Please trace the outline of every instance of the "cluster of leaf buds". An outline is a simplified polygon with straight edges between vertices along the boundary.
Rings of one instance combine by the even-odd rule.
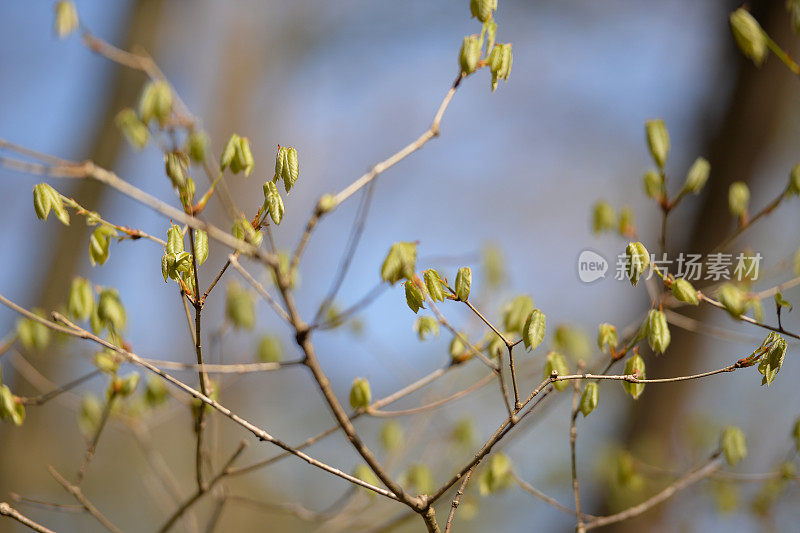
[[[243,172],[245,177],[249,176],[253,169],[254,165],[254,159],[251,150],[249,140],[236,134],[232,134],[224,148],[220,160],[220,171],[229,167],[232,172],[236,174]]]
[[[173,279],[176,281],[183,281],[188,288],[194,288],[193,278],[192,259],[192,255],[185,250],[185,245],[183,232],[179,226],[172,224],[167,233],[167,244],[161,262],[162,275],[166,283],[168,279]]]
[[[150,133],[146,124],[144,124],[134,110],[130,108],[123,108],[116,116],[115,123],[127,140],[135,149],[140,150],[146,145],[150,137]]]
[[[493,47],[489,55],[488,62],[492,74],[491,81],[491,91],[496,90],[499,80],[508,80],[511,70],[513,61],[512,48],[511,42],[504,44],[498,44]]]
[[[139,117],[142,123],[146,125],[153,119],[157,120],[159,126],[164,127],[168,121],[172,112],[173,100],[173,96],[171,88],[167,82],[163,80],[156,80],[146,84],[141,95],[139,103]]]
[[[33,200],[35,212],[38,218],[46,221],[52,209],[57,218],[65,225],[69,225],[70,220],[69,215],[64,206],[61,195],[52,187],[46,183],[40,183],[34,186],[33,193]]]
[[[480,22],[485,23],[492,19],[493,12],[497,10],[497,0],[470,0],[470,8],[471,16],[478,19]]]
[[[276,155],[275,172],[273,179],[276,182],[279,178],[283,181],[285,190],[288,195],[291,189],[299,178],[299,165],[297,152],[294,147],[280,146]]]
[[[263,233],[260,231],[255,229],[249,220],[243,215],[235,221],[232,229],[232,233],[237,239],[246,241],[254,246],[259,246],[263,239]]]

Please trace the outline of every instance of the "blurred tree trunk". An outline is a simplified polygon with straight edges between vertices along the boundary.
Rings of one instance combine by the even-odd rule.
[[[786,108],[788,91],[797,90],[797,81],[781,62],[772,56],[760,71],[734,47],[732,37],[726,32],[722,36],[726,41],[725,48],[735,55],[736,72],[728,105],[717,127],[707,133],[703,152],[711,164],[711,177],[694,221],[690,221],[693,230],[688,241],[671,246],[671,258],[681,250],[707,254],[733,230],[727,203],[728,188],[733,181],[745,181],[755,189],[770,177],[756,176],[759,165],[775,140],[781,118]],[[697,383],[687,382],[658,387],[650,386],[637,402],[632,402],[630,411],[625,417],[627,424],[622,431],[628,448],[643,440],[663,443],[669,456],[674,450],[669,449],[676,433],[683,429]],[[686,375],[706,369],[699,335],[672,326],[672,340],[667,356],[647,357],[648,375],[654,377]],[[750,10],[770,35],[779,43],[792,42],[790,22],[783,2],[765,0],[749,2]],[[639,518],[618,524],[615,528],[620,531],[640,531],[652,526],[665,515],[668,504],[656,507]],[[718,311],[703,307],[682,313],[701,320]],[[717,99],[721,90],[712,85],[710,98]],[[701,117],[700,129],[708,129],[706,117]],[[681,180],[680,176],[673,176],[673,180]],[[731,10],[738,6],[730,3]]]

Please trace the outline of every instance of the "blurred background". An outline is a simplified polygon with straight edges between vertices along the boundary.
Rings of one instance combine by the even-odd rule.
[[[593,248],[613,264],[626,243],[616,235],[592,236],[590,210],[597,199],[634,208],[641,241],[656,244],[660,212],[642,191],[641,176],[651,165],[644,138],[644,120],[662,116],[673,140],[667,171],[674,194],[697,155],[711,160],[711,180],[702,195],[685,200],[670,217],[668,249],[706,252],[733,229],[727,210],[727,186],[738,179],[751,185],[755,210],[780,193],[797,158],[799,84],[774,56],[759,70],[740,56],[728,29],[728,15],[739,1],[499,1],[497,41],[513,43],[514,63],[510,80],[490,94],[488,72],[479,72],[463,82],[442,122],[441,136],[378,178],[363,237],[337,303],[346,308],[379,283],[379,266],[393,241],[420,241],[418,268],[437,267],[452,280],[458,266],[473,266],[475,296],[493,319],[515,294],[530,294],[553,326],[564,323],[584,331],[591,346],[601,321],[622,327],[639,319],[650,303],[645,290],[609,277],[590,285],[579,282],[575,263],[581,250]],[[257,165],[251,178],[228,177],[235,199],[252,217],[279,144],[297,147],[301,171],[276,237],[280,248],[294,247],[319,195],[339,190],[424,131],[458,71],[457,57],[463,36],[481,30],[464,0],[381,2],[131,0],[115,2],[76,0],[82,23],[96,35],[125,49],[147,49],[211,137],[216,156],[232,132],[250,137]],[[635,495],[608,488],[613,451],[621,445],[652,464],[684,472],[712,453],[721,426],[738,424],[747,434],[750,454],[738,472],[772,472],[793,448],[789,430],[800,410],[799,363],[791,346],[782,372],[771,388],[762,387],[754,369],[684,384],[649,386],[635,405],[617,384],[602,384],[598,411],[579,423],[578,463],[585,512],[601,515],[642,499],[670,480],[657,476]],[[61,42],[52,34],[53,3],[43,1],[0,6],[0,138],[75,161],[89,158],[157,197],[176,203],[157,146],[137,153],[124,142],[112,120],[121,107],[135,106],[145,77],[89,52],[76,36]],[[0,169],[0,248],[3,260],[0,292],[21,305],[51,310],[64,303],[74,274],[118,288],[129,317],[126,337],[137,354],[190,363],[195,356],[176,289],[160,277],[160,248],[144,241],[113,243],[108,263],[92,269],[87,252],[89,230],[76,216],[71,227],[37,221],[29,197],[38,177]],[[125,531],[153,531],[178,504],[152,473],[153,448],[173,473],[184,498],[194,487],[194,437],[189,409],[175,402],[141,420],[139,433],[119,421],[108,426],[83,486],[88,497]],[[375,397],[383,397],[447,362],[448,334],[420,344],[400,286],[386,291],[359,318],[363,331],[344,328],[314,335],[319,358],[343,402],[355,376],[368,377]],[[77,425],[76,407],[83,392],[103,393],[106,383],[99,377],[41,408],[30,407],[23,427],[0,424],[0,500],[10,494],[74,504],[47,472],[48,463],[71,475],[86,447]],[[330,426],[332,417],[307,372],[298,366],[275,372],[220,379],[222,403],[287,442],[297,442]],[[692,489],[619,529],[710,531],[791,530],[799,516],[796,484],[765,513],[752,511],[762,485],[739,483],[739,504],[726,512],[719,510],[723,489],[710,482]],[[397,473],[414,463],[429,463],[438,486],[475,452],[448,441],[455,423],[467,416],[475,420],[475,446],[483,442],[506,416],[495,383],[423,417],[401,417],[410,444],[400,457],[385,458]],[[503,446],[520,477],[571,507],[568,394],[564,394]],[[730,333],[713,338],[672,327],[673,342],[666,356],[647,354],[648,376],[663,377],[716,369],[750,353],[766,334],[713,309],[690,314]],[[272,503],[295,502],[319,511],[338,500],[349,486],[291,457],[229,482],[229,492]],[[517,488],[481,499],[473,486],[467,497],[472,511],[456,517],[457,530],[571,530],[574,520]],[[2,357],[3,381],[18,395],[36,395],[36,382],[64,383],[91,370],[92,345],[69,341],[37,354],[15,346]],[[331,282],[359,206],[355,197],[320,224],[303,259],[297,297],[301,315],[312,315]],[[798,204],[791,201],[735,242],[763,253],[763,289],[793,277],[786,265],[797,247]],[[55,188],[113,221],[163,237],[168,226],[163,217],[109,189],[67,180],[48,180]],[[217,531],[304,531],[321,527],[276,510],[229,504],[220,517]],[[260,333],[282,335],[285,359],[300,357],[287,330],[261,300],[255,334],[229,331],[220,340],[225,362],[252,362]],[[749,2],[756,19],[792,54],[799,46],[782,1]],[[95,531],[100,527],[90,516],[16,503],[20,511],[59,531]],[[396,406],[413,407],[474,383],[485,370],[474,362]],[[361,461],[338,434],[310,448],[311,455],[349,471]],[[341,528],[378,527],[403,510],[362,496],[369,507]],[[216,451],[225,458],[246,433],[212,414]],[[458,306],[446,303],[440,307],[451,322],[477,340],[484,330]],[[521,356],[523,391],[540,383],[542,349]],[[489,291],[484,267],[487,246],[503,256],[503,284]],[[217,289],[206,306],[207,324],[222,324],[225,292]],[[199,276],[208,285],[228,253],[212,243],[212,253]],[[278,450],[252,441],[241,464],[273,456]],[[357,425],[374,448],[384,419],[360,420]],[[195,518],[202,527],[216,509],[210,496],[196,506]],[[206,220],[229,227],[220,203],[211,200]],[[17,315],[0,308],[0,334],[13,330]],[[799,316],[789,314],[782,323],[789,330],[800,329]],[[17,531],[20,525],[2,519],[0,531]],[[775,311],[766,305],[766,322],[775,323]],[[399,529],[421,530],[416,518]],[[195,385],[192,372],[179,376]]]

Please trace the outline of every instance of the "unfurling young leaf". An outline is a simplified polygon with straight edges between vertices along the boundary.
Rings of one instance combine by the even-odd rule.
[[[109,254],[109,250],[110,238],[118,236],[116,230],[106,225],[99,225],[94,231],[90,237],[89,246],[89,258],[92,266],[101,265],[107,261]]]
[[[774,333],[773,341],[769,346],[764,354],[762,355],[758,365],[758,370],[763,376],[762,381],[762,385],[771,385],[782,366],[787,349],[787,342],[779,335]]]
[[[397,420],[390,420],[381,428],[380,437],[381,444],[384,450],[390,453],[394,453],[401,450],[404,442],[403,427]]]
[[[79,28],[79,20],[76,8],[72,1],[63,0],[56,3],[55,8],[55,16],[54,29],[57,36],[62,39],[68,36]]]
[[[744,182],[738,181],[730,185],[728,200],[730,213],[735,216],[741,217],[745,215],[747,212],[750,199],[750,192],[748,187]]]
[[[463,75],[468,75],[472,73],[476,70],[481,54],[481,43],[479,40],[477,35],[464,36],[462,47],[459,54],[459,65]]]
[[[8,420],[17,426],[21,426],[25,418],[25,410],[24,406],[6,385],[0,385],[0,420]]]
[[[107,287],[102,289],[98,297],[97,308],[97,314],[102,325],[106,327],[113,333],[119,333],[125,328],[127,320],[126,313],[119,297],[118,290]]]
[[[511,474],[511,463],[506,455],[498,452],[490,456],[487,466],[484,468],[479,479],[479,493],[484,496],[507,489],[513,484],[513,477]]]
[[[424,308],[425,296],[424,289],[412,279],[405,282],[404,284],[406,301],[410,309],[416,314],[420,308]]]
[[[227,286],[226,303],[226,317],[234,327],[241,329],[252,330],[255,324],[255,305],[251,294],[237,283],[233,282]]]
[[[662,175],[655,171],[649,169],[643,177],[643,184],[646,195],[650,198],[657,200],[661,198],[663,194],[662,190],[663,184],[663,180]]]
[[[410,242],[397,242],[392,245],[381,267],[381,278],[391,284],[393,284],[403,279],[412,279],[414,275],[416,262],[417,251],[417,247],[416,243]]]
[[[624,370],[624,375],[632,375],[639,379],[646,379],[646,371],[644,361],[638,353],[633,353],[635,354],[628,359],[627,358]],[[637,399],[642,393],[645,387],[645,383],[636,383],[625,381],[623,381],[622,385],[625,391],[632,396],[633,399]]]
[[[223,170],[231,165],[233,161],[236,154],[236,148],[239,142],[240,137],[235,133],[230,136],[227,142],[220,157],[220,170]]]
[[[774,296],[774,300],[777,308],[786,307],[790,312],[792,309],[792,305],[785,299],[779,290]]]
[[[364,378],[355,378],[352,384],[349,398],[350,404],[353,409],[360,410],[366,409],[371,404],[371,394],[369,382]]]
[[[194,232],[194,254],[198,266],[202,265],[208,257],[209,253],[209,248],[208,235],[204,230],[196,229]]]
[[[298,157],[296,149],[292,147],[280,146],[276,155],[275,174],[273,180],[282,179],[287,195],[298,179],[299,177],[299,166]]]
[[[505,331],[522,334],[526,321],[528,317],[534,309],[534,303],[532,297],[525,295],[519,295],[503,307],[503,322]]]
[[[497,0],[470,0],[470,8],[471,16],[478,19],[480,22],[485,23],[492,18],[492,14],[497,8]]]
[[[148,128],[139,118],[135,111],[130,108],[123,108],[117,115],[115,119],[115,123],[117,127],[123,134],[129,143],[137,150],[141,150],[147,143],[150,137],[150,133]]]
[[[594,234],[599,234],[613,229],[617,227],[617,219],[616,214],[613,208],[608,202],[603,201],[599,201],[594,204],[592,215],[592,230]]]
[[[741,429],[735,426],[729,426],[723,429],[721,436],[720,445],[727,461],[730,466],[734,466],[747,456],[747,449],[745,436]]]
[[[599,399],[599,388],[596,382],[591,381],[587,384],[580,399],[579,408],[580,412],[586,417],[597,407]]]
[[[185,151],[194,162],[201,162],[205,160],[208,152],[208,148],[210,141],[208,136],[203,130],[193,130],[188,137],[186,144]]]
[[[43,351],[49,345],[51,338],[51,332],[49,328],[43,324],[35,320],[27,318],[22,318],[17,321],[16,328],[17,335],[20,342],[25,348],[29,350],[34,349],[38,351]],[[44,319],[43,311],[35,309],[33,312]]]
[[[691,283],[683,278],[676,278],[670,287],[672,294],[677,300],[694,305],[698,305],[699,303],[697,292],[694,288]]]
[[[257,354],[257,358],[260,362],[269,363],[278,363],[282,361],[283,357],[283,348],[280,340],[277,336],[271,335],[265,335],[261,337],[258,345]]]
[[[666,317],[662,311],[653,309],[649,311],[646,323],[646,331],[648,343],[652,350],[656,353],[664,353],[669,345],[671,337]]]
[[[684,193],[691,193],[698,194],[706,184],[710,174],[710,164],[704,157],[698,157],[690,168],[687,174],[683,189]]]
[[[534,309],[528,316],[523,329],[523,341],[527,350],[532,350],[539,346],[543,340],[545,335],[545,329],[546,319],[545,314],[538,309]]]
[[[607,323],[603,323],[599,325],[598,331],[597,344],[601,351],[607,353],[612,349],[616,348],[618,344],[618,341],[616,329],[613,325]]]
[[[94,305],[94,296],[90,282],[84,278],[80,277],[75,277],[72,281],[68,298],[67,311],[73,318],[81,320],[87,320],[92,313]]]
[[[552,352],[548,353],[543,375],[546,378],[550,377],[554,371],[560,376],[568,375],[569,370],[565,358],[559,352]],[[568,380],[560,380],[553,383],[554,388],[559,391],[563,391],[568,385]]]
[[[668,155],[670,148],[670,140],[668,132],[663,119],[653,119],[646,121],[646,134],[648,146],[652,157],[657,166],[663,171]]]
[[[737,286],[731,283],[724,283],[718,290],[717,297],[724,307],[733,318],[738,318],[747,311],[748,305],[745,293]]]
[[[243,240],[255,246],[259,246],[263,240],[263,236],[262,232],[255,229],[249,220],[243,215],[235,221],[232,230],[232,234],[238,239]]]
[[[641,242],[630,242],[627,247],[626,250],[627,274],[633,286],[636,286],[641,276],[650,264],[650,256],[647,250]]]
[[[58,219],[65,225],[69,225],[70,218],[68,213],[65,208],[60,194],[52,187],[45,183],[40,183],[34,186],[33,193],[33,201],[36,214],[39,219],[46,220],[51,210],[52,210]]]
[[[730,14],[729,18],[731,30],[737,45],[745,56],[752,60],[756,66],[761,67],[768,54],[767,36],[760,25],[750,13],[743,8],[739,8]]]
[[[491,89],[493,93],[496,90],[499,80],[507,80],[510,75],[513,60],[512,45],[508,43],[506,44],[498,44],[494,46],[489,55],[488,62],[492,74],[491,81]]]
[[[439,332],[439,326],[437,321],[433,317],[427,316],[420,316],[415,322],[413,327],[420,340],[424,340],[430,336],[438,336]]]
[[[166,254],[177,254],[185,251],[185,245],[183,233],[180,227],[174,224],[168,229],[167,236]]]
[[[443,283],[438,273],[433,269],[429,269],[424,272],[424,279],[427,291],[432,301],[444,301],[444,296]]]
[[[267,181],[263,186],[263,190],[265,199],[264,203],[264,207],[276,225],[280,225],[282,219],[285,211],[284,203],[279,193],[276,185],[271,181]]]
[[[172,91],[168,83],[162,79],[148,83],[144,88],[139,103],[139,117],[146,126],[154,117],[162,128],[165,125],[169,118],[172,111],[173,100],[172,95]]]
[[[249,138],[237,136],[233,145],[233,156],[230,160],[229,165],[231,170],[235,175],[242,171],[246,177],[248,177],[252,171],[254,166],[254,159],[250,147]]]
[[[470,267],[460,267],[457,273],[454,288],[456,297],[462,301],[467,301],[471,290],[471,281],[472,279]]]

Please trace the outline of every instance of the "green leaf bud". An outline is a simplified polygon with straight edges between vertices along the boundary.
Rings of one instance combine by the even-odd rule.
[[[505,331],[522,334],[526,322],[528,317],[534,309],[534,303],[532,297],[525,295],[519,295],[503,307],[503,322]]]
[[[58,219],[65,225],[69,225],[69,215],[65,208],[60,194],[52,187],[45,183],[40,183],[34,186],[33,193],[33,198],[35,211],[39,219],[46,220],[51,209]]]
[[[409,279],[413,278],[415,270],[417,251],[417,247],[416,243],[410,242],[397,242],[392,245],[381,267],[381,278],[391,284],[393,284],[403,279]]]
[[[317,204],[317,210],[320,214],[324,214],[329,212],[337,206],[337,202],[335,197],[331,194],[324,194],[319,200]]]
[[[601,351],[607,353],[612,349],[616,348],[618,344],[618,339],[615,326],[608,323],[603,323],[599,325],[598,331],[597,344]]]
[[[569,369],[566,360],[560,353],[551,351],[547,355],[546,362],[543,374],[544,378],[548,378],[555,372],[560,376],[568,375]],[[553,387],[558,391],[563,391],[568,385],[568,381],[563,380],[553,382]]]
[[[750,192],[748,187],[744,182],[738,181],[730,185],[728,199],[729,209],[732,215],[741,217],[747,213],[749,201],[750,201]]]
[[[676,278],[670,287],[673,295],[677,300],[694,305],[698,305],[699,301],[697,292],[694,288],[691,283],[683,278]]]
[[[174,188],[181,188],[184,184],[187,178],[188,158],[183,152],[177,151],[167,153],[164,157],[165,165],[165,172],[170,179]]]
[[[209,253],[209,243],[206,231],[198,229],[194,229],[194,253],[198,266],[202,265],[208,257]]]
[[[280,146],[276,155],[275,174],[273,180],[282,179],[287,195],[299,177],[299,166],[298,157],[296,149],[292,147]]]
[[[46,349],[50,342],[51,338],[51,330],[45,325],[33,319],[24,318],[18,320],[16,326],[17,335],[19,340],[24,347],[29,350],[33,349],[39,351]],[[35,314],[44,318],[44,313],[40,310],[34,309]]]
[[[599,201],[593,206],[592,219],[592,230],[594,234],[599,234],[613,229],[617,227],[617,221],[616,214],[612,206],[608,203],[604,201]]]
[[[743,8],[739,8],[730,14],[729,18],[731,30],[737,45],[743,54],[750,59],[758,68],[762,65],[768,54],[768,37],[759,24],[749,12]]]
[[[767,350],[762,356],[758,365],[758,372],[763,375],[762,381],[762,385],[771,385],[782,366],[787,349],[787,343],[779,334],[774,334],[773,341]]]
[[[238,329],[252,330],[255,324],[256,315],[255,312],[255,305],[251,294],[237,283],[233,282],[227,285],[226,300],[226,318],[230,321],[232,325]]]
[[[433,317],[427,316],[420,316],[414,323],[413,328],[421,341],[431,336],[438,336],[439,332],[439,326],[437,321]]]
[[[122,396],[129,396],[134,393],[138,385],[140,378],[140,373],[132,372],[122,379],[121,387],[119,389],[118,393]]]
[[[185,245],[183,232],[179,226],[174,224],[168,229],[167,236],[166,254],[176,254],[185,251]]]
[[[481,473],[478,483],[479,493],[483,496],[502,491],[508,488],[512,485],[514,480],[511,471],[511,463],[506,455],[498,452],[490,456],[486,467]]]
[[[193,130],[188,136],[186,144],[185,151],[193,161],[200,162],[204,161],[206,159],[210,142],[208,135],[203,130]]]
[[[664,353],[669,345],[671,337],[665,314],[659,310],[652,309],[649,312],[646,324],[646,331],[648,343],[654,353]]]
[[[232,228],[232,234],[238,239],[243,240],[255,246],[259,246],[263,239],[263,233],[254,229],[250,221],[243,215],[238,219],[236,220]]]
[[[778,291],[774,296],[774,300],[777,308],[787,307],[790,312],[792,309],[792,304],[786,300],[783,296],[782,292]]]
[[[264,203],[264,207],[269,214],[275,224],[279,225],[283,217],[285,210],[284,203],[279,193],[276,185],[271,181],[266,181],[263,186],[263,190],[265,199]]]
[[[239,142],[240,137],[234,133],[230,137],[226,144],[220,157],[220,170],[223,170],[231,165],[233,161],[236,154],[236,148]]]
[[[455,283],[455,294],[458,299],[462,301],[466,301],[468,300],[471,288],[471,267],[460,267],[457,273]]]
[[[149,142],[150,134],[147,125],[142,122],[134,110],[130,108],[124,108],[115,116],[115,123],[117,127],[122,133],[128,142],[137,150],[141,150]]]
[[[438,273],[433,269],[429,269],[424,272],[424,279],[427,291],[433,301],[444,301],[443,283]]]
[[[534,309],[528,316],[523,329],[523,340],[525,347],[529,350],[533,350],[541,344],[545,335],[545,329],[546,319],[545,314],[538,309]]]
[[[480,22],[484,23],[488,21],[492,18],[492,14],[497,8],[497,0],[470,0],[470,8],[471,16],[478,19]]]
[[[634,355],[627,359],[625,364],[624,373],[626,375],[632,375],[639,379],[646,379],[646,370],[644,361],[638,353],[634,353]],[[624,390],[631,395],[633,399],[637,399],[642,393],[645,387],[645,383],[635,383],[626,381],[622,381],[622,385]]]
[[[110,288],[103,288],[98,296],[97,311],[98,317],[103,325],[111,331],[116,333],[120,332],[125,328],[127,319],[125,310],[122,304],[116,289]]]
[[[481,43],[479,40],[477,35],[464,36],[462,47],[459,54],[459,65],[463,75],[468,75],[472,73],[476,70],[481,54]]]
[[[234,155],[230,162],[230,169],[235,174],[242,172],[244,173],[245,177],[248,177],[252,171],[254,166],[254,159],[251,150],[248,138],[244,137],[237,137],[236,141],[234,144]]]
[[[492,50],[489,56],[488,62],[492,74],[491,81],[491,88],[492,92],[497,89],[498,80],[507,80],[510,74],[513,61],[512,46],[509,42],[508,44],[497,44]]]
[[[459,364],[468,360],[471,356],[471,355],[467,348],[466,344],[461,340],[467,338],[463,332],[460,332],[459,335],[454,335],[449,346],[449,352],[452,364]]]
[[[424,290],[421,286],[421,282],[419,285],[414,279],[404,282],[406,301],[410,309],[416,314],[420,308],[424,308],[425,296]]]
[[[670,140],[668,132],[663,119],[653,119],[646,121],[646,133],[648,146],[652,157],[659,169],[663,170],[667,159],[670,148]]]
[[[161,377],[151,376],[148,379],[144,394],[144,400],[146,405],[150,408],[155,408],[165,403],[168,398],[168,391]]]
[[[105,263],[109,256],[109,252],[110,238],[118,236],[116,230],[106,225],[99,225],[94,231],[90,237],[89,246],[89,258],[92,266],[101,265]]]
[[[25,410],[24,406],[6,385],[0,385],[0,419],[10,421],[17,426],[21,426],[25,418]]]
[[[356,410],[364,410],[371,404],[371,394],[369,382],[364,378],[354,378],[354,380],[351,387],[349,399],[351,407]]]
[[[745,293],[737,286],[731,283],[724,283],[718,290],[717,297],[724,307],[732,317],[737,318],[746,312],[748,306]]]
[[[650,198],[657,200],[661,199],[662,195],[663,180],[662,175],[655,171],[649,170],[643,175],[643,185],[646,195]]]
[[[280,339],[273,335],[263,335],[259,340],[257,352],[257,358],[260,362],[269,363],[278,363],[282,361],[283,357],[283,348]]]
[[[599,388],[597,383],[592,381],[587,384],[580,398],[579,407],[580,412],[586,417],[597,407],[599,399]]]
[[[627,268],[627,274],[633,286],[636,286],[641,276],[646,270],[650,264],[650,254],[641,242],[630,242],[626,248]]]
[[[691,193],[698,194],[703,188],[708,180],[710,173],[710,164],[704,157],[698,157],[689,169],[684,185],[683,190],[687,193]]]
[[[633,210],[629,206],[625,206],[620,209],[619,216],[618,230],[621,236],[626,237],[632,237],[635,233],[635,218]]]
[[[57,36],[62,39],[68,36],[79,28],[79,17],[75,6],[72,1],[58,1],[55,6],[55,16],[54,29]]]
[[[724,428],[721,435],[720,444],[722,450],[725,456],[727,462],[730,466],[734,466],[747,456],[747,449],[745,436],[741,429],[735,426],[729,426]]]
[[[169,118],[172,111],[173,100],[172,91],[168,83],[163,80],[157,80],[146,84],[141,95],[139,105],[139,115],[142,122],[147,125],[154,117],[162,128],[165,125]]]
[[[87,320],[91,315],[94,305],[94,296],[90,282],[84,278],[80,277],[74,277],[71,284],[68,298],[67,311],[69,315],[76,319],[83,320]]]

